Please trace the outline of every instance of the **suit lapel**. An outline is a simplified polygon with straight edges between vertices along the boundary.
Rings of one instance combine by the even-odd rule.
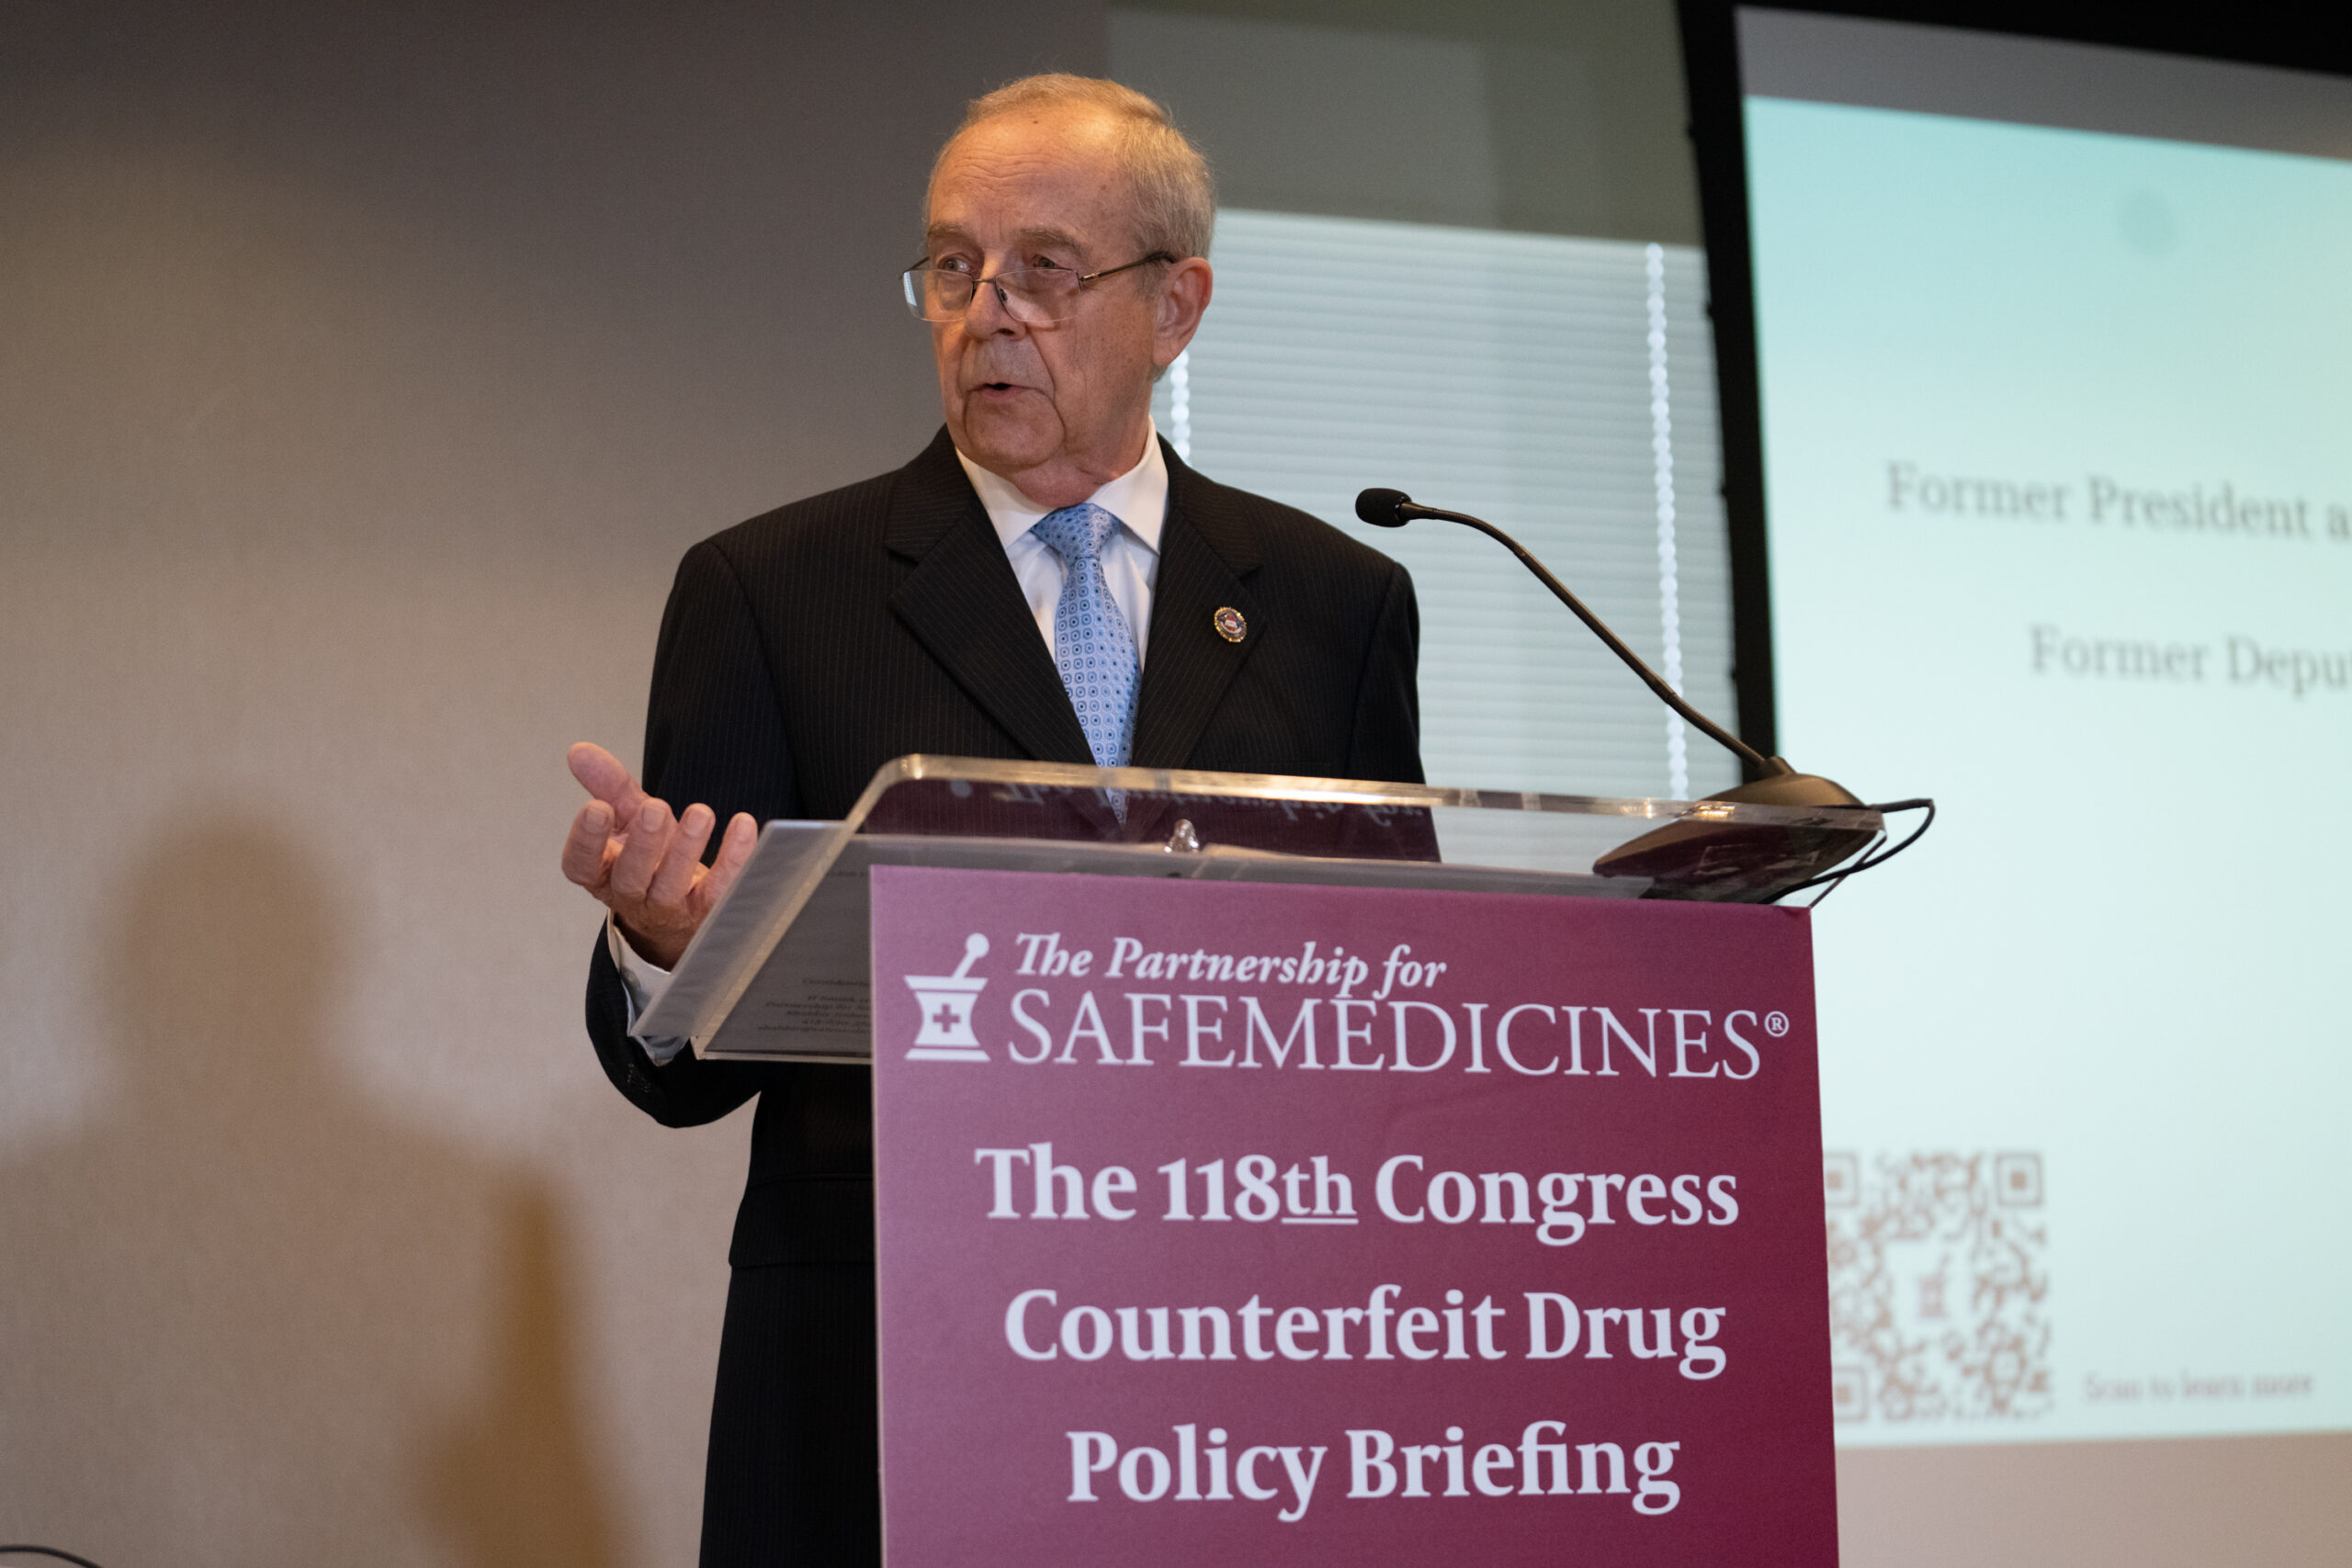
[[[1225,502],[1219,491],[1182,463],[1162,443],[1170,477],[1169,502],[1153,597],[1150,635],[1132,749],[1135,766],[1183,767],[1217,705],[1264,633],[1262,610],[1242,583],[1258,567],[1257,545],[1245,520]],[[1246,624],[1242,641],[1233,642],[1216,629],[1216,617],[1222,609],[1238,610]]]
[[[1036,761],[1091,763],[1091,750],[1000,542],[943,429],[931,447],[902,471],[892,494],[885,543],[893,553],[915,562],[914,570],[891,596],[892,610],[964,690]]]

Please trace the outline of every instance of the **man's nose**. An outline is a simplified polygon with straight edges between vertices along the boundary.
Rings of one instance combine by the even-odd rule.
[[[1020,333],[1024,326],[1010,313],[1005,292],[991,279],[982,279],[976,287],[974,298],[965,312],[964,322],[966,332],[974,336]]]

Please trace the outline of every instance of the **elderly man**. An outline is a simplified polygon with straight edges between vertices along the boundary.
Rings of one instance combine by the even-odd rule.
[[[907,300],[932,333],[946,428],[900,470],[782,508],[695,545],[679,568],[656,648],[641,789],[607,751],[577,745],[571,765],[590,794],[564,847],[564,872],[609,908],[587,987],[588,1031],[620,1091],[665,1125],[706,1123],[758,1097],[749,1182],[737,1219],[708,1454],[703,1562],[878,1562],[869,1073],[856,1066],[722,1064],[645,1050],[627,1032],[750,852],[759,819],[842,817],[882,762],[910,752],[1419,781],[1415,605],[1406,571],[1306,514],[1206,480],[1155,438],[1150,385],[1189,344],[1211,299],[1213,194],[1205,164],[1152,101],[1108,81],[1042,75],[978,99],[933,165],[922,262],[905,276]]]

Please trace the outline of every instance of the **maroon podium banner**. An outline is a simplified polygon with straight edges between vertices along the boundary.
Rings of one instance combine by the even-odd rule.
[[[1306,887],[883,867],[872,872],[879,1317],[885,1551],[890,1566],[1204,1564],[1834,1564],[1836,1551],[1826,1266],[1809,929],[1803,910],[1604,899]]]

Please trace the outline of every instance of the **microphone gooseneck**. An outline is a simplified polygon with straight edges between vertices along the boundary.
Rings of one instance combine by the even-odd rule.
[[[1399,490],[1369,487],[1359,493],[1355,508],[1360,520],[1378,526],[1400,527],[1416,519],[1428,518],[1455,523],[1482,532],[1504,546],[1672,710],[1695,728],[1747,761],[1759,775],[1748,783],[1707,797],[1728,802],[1797,807],[1860,807],[1860,799],[1829,779],[1797,773],[1783,758],[1765,756],[1696,710],[1649,667],[1533,555],[1501,530],[1476,516],[1419,505]]]

